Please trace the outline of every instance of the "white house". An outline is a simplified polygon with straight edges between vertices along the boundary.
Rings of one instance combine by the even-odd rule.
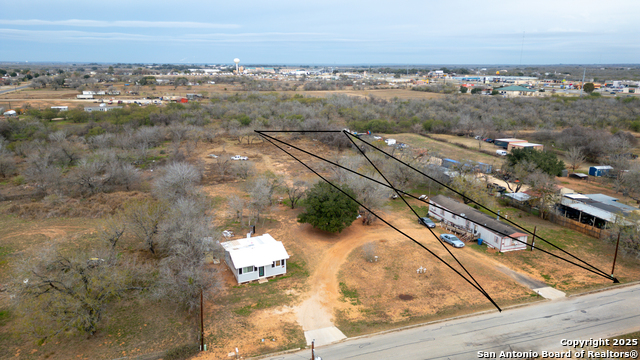
[[[56,109],[60,111],[68,111],[68,106],[52,106],[51,109],[56,110]]]
[[[285,274],[287,269],[286,263],[289,256],[282,243],[275,240],[270,234],[265,234],[260,236],[250,237],[220,243],[225,251],[225,260],[228,266],[236,278],[239,284],[274,276]]]
[[[438,195],[429,199],[429,216],[430,216],[449,225],[452,225],[473,234],[481,239],[489,246],[496,249],[501,252],[520,250],[526,249],[528,235],[519,231],[511,226],[485,214],[471,207],[453,200],[442,195]],[[513,238],[517,239],[520,241],[513,240]]]

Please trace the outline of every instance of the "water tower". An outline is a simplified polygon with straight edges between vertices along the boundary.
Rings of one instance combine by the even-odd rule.
[[[236,65],[236,73],[240,73],[238,71],[238,65],[240,61],[240,59],[239,58],[235,58],[234,61]]]

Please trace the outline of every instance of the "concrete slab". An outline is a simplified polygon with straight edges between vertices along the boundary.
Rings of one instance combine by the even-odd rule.
[[[315,346],[320,346],[330,344],[341,340],[347,338],[339,329],[334,326],[313,330],[305,331],[304,333],[308,346],[310,346],[312,341],[315,339]]]
[[[565,293],[551,287],[544,287],[542,288],[532,289],[541,296],[547,299],[554,300],[558,299],[565,298],[566,294]]]

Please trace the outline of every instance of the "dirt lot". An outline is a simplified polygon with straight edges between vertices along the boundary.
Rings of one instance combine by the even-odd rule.
[[[29,88],[0,95],[0,103],[8,108],[10,103],[12,108],[21,108],[28,104],[32,107],[43,109],[52,106],[92,106],[97,99],[107,100],[112,99],[118,100],[133,99],[141,99],[145,97],[176,96],[185,96],[189,93],[199,94],[205,92],[210,96],[217,94],[234,94],[241,91],[239,87],[229,84],[206,84],[188,87],[183,86],[176,88],[166,85],[152,87],[140,87],[138,96],[125,93],[132,88],[120,84],[115,84],[114,88],[121,91],[121,95],[113,96],[109,95],[101,96],[95,96],[95,100],[79,100],[75,97],[81,93],[69,88],[54,90],[49,88],[41,89],[33,89]],[[442,94],[415,91],[404,89],[378,89],[376,90],[346,90],[324,91],[278,91],[278,93],[291,95],[300,94],[305,96],[324,97],[335,95],[344,95],[362,97],[372,97],[390,100],[395,98],[408,99],[432,99],[446,96]]]

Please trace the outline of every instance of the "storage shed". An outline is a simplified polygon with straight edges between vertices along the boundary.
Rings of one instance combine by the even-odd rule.
[[[604,165],[602,166],[593,166],[589,168],[589,175],[599,177],[604,176],[611,170],[614,168],[608,165]]]
[[[270,234],[264,234],[260,236],[249,237],[220,243],[225,251],[225,261],[237,280],[239,284],[278,275],[286,274],[286,263],[289,256],[281,241],[276,241]]]

